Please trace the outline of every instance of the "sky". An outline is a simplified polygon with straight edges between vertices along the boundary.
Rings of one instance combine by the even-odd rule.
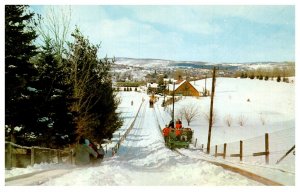
[[[295,61],[295,5],[75,5],[71,6],[51,6],[55,9],[67,13],[71,12],[71,18],[70,31],[73,31],[76,24],[81,31],[93,44],[97,44],[101,43],[100,56],[117,57],[149,58],[175,60],[215,62],[215,63],[226,62],[246,62],[269,61]],[[50,6],[42,5],[31,5],[33,12],[41,14],[44,19],[49,12]]]

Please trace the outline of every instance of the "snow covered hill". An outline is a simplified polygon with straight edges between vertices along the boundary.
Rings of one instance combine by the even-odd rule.
[[[166,60],[162,59],[142,58],[135,58],[117,57],[115,61],[115,64],[121,64],[127,66],[141,67],[150,68],[179,68],[177,67],[186,68],[195,68],[210,69],[215,66],[216,66],[221,69],[244,70],[266,69],[270,70],[277,67],[278,68],[283,68],[287,67],[288,63],[286,62],[263,62],[241,63],[213,63],[202,61],[182,61]]]
[[[120,64],[129,66],[142,67],[167,67],[169,64],[175,62],[170,60],[152,59],[145,59],[127,58],[122,58],[118,57],[120,58],[116,58],[115,64]]]
[[[289,150],[295,143],[295,84],[289,83],[270,81],[245,79],[225,78],[216,78],[216,90],[214,104],[215,123],[213,124],[211,142],[212,154],[214,154],[215,144],[222,148],[223,143],[227,143],[227,153],[234,151],[230,147],[235,146],[235,152],[239,152],[239,141],[244,139],[245,155],[243,162],[248,164],[253,169],[250,165],[260,165],[265,166],[265,162],[264,157],[253,157],[251,153],[264,151],[264,141],[265,133],[269,133],[270,143],[270,167],[284,170],[292,174],[287,177],[281,177],[276,173],[274,177],[291,185],[294,184],[295,170],[295,156],[291,153],[280,164],[276,164],[277,160]],[[175,118],[180,117],[180,109],[186,106],[191,107],[195,107],[199,112],[199,116],[191,122],[190,126],[194,131],[194,143],[197,138],[197,148],[199,149],[202,143],[206,149],[208,134],[208,119],[205,117],[209,114],[210,104],[210,97],[202,97],[198,98],[184,97],[175,104]],[[157,107],[160,118],[161,127],[167,124],[171,117],[167,109]],[[199,80],[201,81],[191,82],[198,90],[203,90],[205,86],[205,80]],[[207,89],[211,90],[211,79],[207,79]],[[183,118],[183,125],[187,128],[187,121]],[[229,117],[232,119],[230,127],[227,122]],[[233,158],[227,157],[226,160],[233,160]],[[243,122],[242,127],[240,124],[241,118]],[[234,162],[239,161],[236,157]]]
[[[99,166],[93,167],[87,167],[83,169],[77,169],[56,178],[49,178],[49,180],[40,184],[53,186],[70,185],[117,186],[168,186],[207,185],[211,186],[220,185],[233,185],[237,186],[254,185],[262,185],[246,178],[238,174],[225,170],[220,167],[202,161],[198,159],[189,158],[178,154],[166,148],[159,128],[155,116],[155,111],[149,107],[149,102],[144,102],[137,120],[133,129],[124,142],[115,156],[106,158]]]
[[[285,129],[295,128],[295,84],[282,82],[258,80],[227,78],[216,78],[216,90],[214,104],[214,112],[216,117],[214,126],[215,136],[212,142],[214,144],[222,143],[225,141],[230,142],[262,135],[267,132],[272,132]],[[184,99],[176,105],[178,109],[183,105],[187,105],[192,104],[197,106],[200,112],[201,116],[190,125],[196,128],[195,129],[200,131],[198,137],[201,141],[206,142],[208,122],[204,115],[209,112],[210,106],[210,97],[201,97],[198,99],[192,98]],[[205,81],[203,80],[191,82],[198,90],[203,90],[205,86]],[[211,91],[211,79],[207,79],[206,84],[207,89]],[[230,128],[226,122],[229,116],[233,119]],[[244,122],[244,126],[240,126],[240,122],[241,118]]]
[[[52,185],[56,186],[69,185],[118,186],[201,186],[234,186],[260,185],[262,184],[202,160],[204,157],[210,160],[211,156],[205,156],[193,143],[189,148],[180,151],[188,156],[182,156],[166,148],[159,128],[164,126],[171,118],[167,111],[160,105],[163,99],[161,96],[153,109],[149,107],[149,97],[145,93],[131,92],[120,92],[121,104],[118,109],[124,120],[124,126],[116,132],[111,142],[106,145],[108,151],[104,160],[99,166],[76,169],[63,175],[43,181],[41,185]],[[212,138],[212,145],[238,141],[242,139],[248,140],[256,137],[263,136],[265,132],[274,133],[278,131],[291,130],[292,140],[288,143],[284,143],[288,149],[290,143],[295,143],[295,89],[294,84],[245,79],[217,78],[217,82],[215,102],[215,110],[218,117],[213,127]],[[199,117],[191,122],[190,126],[194,131],[194,140],[198,138],[198,144],[207,142],[208,121],[203,116],[209,109],[210,97],[203,97],[197,98],[185,97],[175,104],[175,112],[185,105],[197,106],[201,112]],[[295,185],[295,157],[292,153],[285,162],[290,172],[274,171],[274,168],[279,168],[272,165],[258,169],[259,165],[254,160],[251,169],[250,165],[242,164],[245,168],[275,180],[280,183],[287,185]],[[115,155],[112,155],[112,149],[133,122],[135,115],[140,108],[139,113],[131,131]],[[223,119],[229,114],[233,117],[233,122],[231,127],[226,126]],[[239,126],[237,119],[242,113],[247,117],[243,126]],[[200,91],[205,81],[192,82]],[[7,178],[13,176],[13,170],[5,170]],[[46,169],[53,168],[59,165],[47,165]],[[208,89],[211,82],[208,78],[207,85]],[[265,121],[263,125],[261,118],[262,114]],[[183,126],[188,126],[183,118]],[[26,170],[35,168],[29,166]],[[18,175],[22,172],[19,168]]]

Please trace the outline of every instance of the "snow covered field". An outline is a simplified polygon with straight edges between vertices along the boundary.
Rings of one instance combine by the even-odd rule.
[[[283,180],[285,184],[291,185],[295,185],[295,157],[292,153],[276,166],[275,162],[282,157],[295,143],[295,84],[281,82],[244,79],[224,78],[217,78],[216,83],[216,90],[214,104],[214,111],[216,119],[212,129],[211,144],[211,154],[214,155],[215,145],[219,145],[220,151],[223,150],[223,144],[227,142],[227,153],[239,153],[239,140],[244,140],[244,150],[243,167],[248,165],[250,171],[261,166],[283,170],[289,172],[282,177],[276,173],[272,178],[278,181]],[[183,97],[175,106],[175,118],[179,117],[178,113],[183,106],[195,106],[199,111],[199,117],[192,121],[189,126],[183,117],[183,125],[186,127],[190,127],[194,130],[194,142],[197,137],[197,147],[190,146],[193,148],[200,148],[200,144],[204,144],[205,149],[207,144],[208,130],[208,121],[205,116],[209,114],[210,104],[210,97],[190,98],[192,97]],[[264,134],[269,132],[270,152],[270,164],[265,166],[265,156],[253,157],[251,153],[264,151]],[[159,118],[162,127],[172,118],[167,110],[157,106],[158,113],[163,118]],[[203,90],[205,86],[205,80],[199,80],[201,81],[191,82],[198,90]],[[226,157],[226,161],[239,162],[239,158],[234,158]],[[211,91],[211,79],[207,79],[207,89]],[[226,120],[229,115],[232,119],[231,126],[227,125]],[[244,118],[244,126],[239,125],[240,116]],[[266,168],[259,172],[267,173],[271,170]],[[218,157],[219,162],[223,157]],[[160,98],[159,102],[162,102]]]
[[[253,185],[257,186],[261,184],[242,176],[206,162],[202,161],[200,157],[211,158],[198,150],[199,146],[195,148],[192,144],[190,149],[182,149],[181,152],[187,154],[187,158],[165,148],[159,128],[168,123],[171,117],[160,105],[162,98],[155,104],[155,109],[149,108],[148,97],[145,93],[129,92],[120,92],[121,104],[119,108],[125,125],[115,133],[111,143],[107,145],[108,151],[103,163],[98,166],[73,169],[74,165],[57,165],[53,164],[37,165],[23,169],[17,168],[10,170],[5,170],[5,177],[7,178],[25,173],[47,169],[67,169],[71,171],[61,176],[48,179],[40,184],[48,186],[72,186],[77,185],[90,186],[242,186]],[[247,140],[269,133],[275,133],[281,130],[288,133],[286,137],[293,139],[281,144],[288,149],[295,141],[295,85],[291,84],[247,79],[235,79],[217,78],[217,83],[215,99],[215,109],[217,118],[212,131],[212,145],[239,141],[240,139]],[[208,121],[202,115],[209,111],[210,97],[195,99],[187,97],[175,104],[175,113],[182,105],[196,105],[200,110],[200,116],[195,120],[188,126],[194,129],[194,139],[197,138],[198,144],[207,142]],[[276,177],[276,181],[289,185],[295,185],[295,156],[290,154],[280,167],[287,169],[291,172],[286,176],[267,168],[260,170],[256,164],[261,163],[253,161],[254,168],[246,165],[243,167],[259,173],[265,172]],[[117,154],[113,157],[111,150],[133,121],[140,106],[140,111],[132,130],[121,145]],[[224,121],[224,117],[229,114],[233,118],[232,124],[229,128]],[[246,116],[244,126],[238,125],[237,120],[240,115]],[[200,88],[204,85],[204,81],[198,81],[194,84]],[[207,79],[207,89],[211,88],[211,81]],[[183,124],[186,128],[187,123],[183,120]],[[143,98],[145,102],[141,105]],[[262,123],[262,116],[265,122]]]

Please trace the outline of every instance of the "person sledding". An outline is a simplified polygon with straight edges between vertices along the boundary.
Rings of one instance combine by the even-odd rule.
[[[104,150],[100,144],[95,144],[94,142],[90,142],[90,141],[86,139],[86,142],[89,146],[90,147],[97,153],[97,157],[95,158],[91,158],[92,165],[93,164],[100,163],[104,157]]]
[[[182,128],[182,123],[180,119],[179,118],[176,122],[175,129],[175,135],[177,140],[181,140]]]
[[[166,125],[166,126],[163,130],[163,134],[165,142],[167,142],[169,135],[171,131],[171,127],[170,127]]]
[[[182,127],[182,123],[180,119],[179,118],[176,122],[176,127],[175,125],[176,129],[181,129]]]
[[[85,139],[84,138],[80,138],[78,144],[77,144],[73,153],[73,156],[75,156],[75,164],[79,166],[87,165],[91,163],[91,159],[93,158],[97,158],[98,154],[87,144]],[[92,158],[90,156],[91,154]]]

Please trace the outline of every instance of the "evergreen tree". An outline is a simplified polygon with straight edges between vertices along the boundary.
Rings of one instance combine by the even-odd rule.
[[[102,60],[101,59],[97,67],[99,70],[96,71],[101,71],[95,80],[95,87],[93,88],[97,93],[94,99],[98,101],[95,105],[90,111],[96,116],[97,121],[92,122],[90,138],[95,138],[93,139],[100,140],[106,138],[111,139],[113,134],[122,124],[121,120],[116,112],[116,110],[120,101],[117,98],[112,88],[112,83],[111,78],[108,72],[109,72],[112,63],[106,58]]]
[[[71,91],[71,87],[65,80],[67,75],[64,71],[62,65],[60,65],[61,61],[54,51],[55,50],[51,44],[52,40],[48,38],[45,42],[45,44],[37,58],[36,65],[40,75],[35,79],[34,86],[38,91],[36,93],[33,97],[35,102],[34,104],[36,113],[35,122],[30,131],[31,132],[39,136],[34,141],[35,145],[57,148],[74,141],[74,134],[73,117],[71,113],[69,113]]]
[[[22,5],[6,5],[5,8],[5,114],[6,134],[14,135],[17,127],[22,130],[25,126],[25,122],[32,118],[31,107],[32,100],[31,99],[31,95],[34,90],[31,86],[32,78],[37,75],[37,71],[30,62],[31,57],[37,54],[36,47],[33,43],[37,36],[34,29],[35,25],[35,21],[33,19],[34,13],[32,13],[27,10],[28,6]]]
[[[111,138],[113,132],[121,126],[121,122],[118,115],[115,111],[118,105],[118,102],[112,88],[112,81],[109,72],[112,62],[107,59],[99,60],[97,57],[99,46],[97,45],[92,45],[81,33],[77,28],[72,35],[74,38],[74,42],[69,44],[70,51],[68,57],[69,78],[69,80],[72,85],[72,96],[74,100],[71,107],[72,112],[76,115],[75,119],[76,133],[78,137],[83,136],[91,139],[100,141],[104,138]]]
[[[267,80],[268,82],[269,77],[267,74],[265,77],[266,82]]]
[[[280,82],[281,81],[281,77],[280,74],[277,78],[277,82]]]

